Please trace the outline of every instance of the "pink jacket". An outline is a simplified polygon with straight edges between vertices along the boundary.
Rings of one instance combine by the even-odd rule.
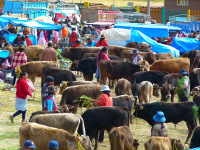
[[[47,35],[48,37],[48,35],[46,31],[44,31],[44,37],[46,41],[47,43],[48,41]],[[40,35],[40,31],[37,32],[38,39],[39,41]]]

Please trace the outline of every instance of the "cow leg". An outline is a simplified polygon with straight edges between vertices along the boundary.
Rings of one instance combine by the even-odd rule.
[[[88,77],[88,81],[92,81],[93,79],[93,74],[89,74]]]
[[[87,80],[88,82],[88,75],[83,74],[83,76],[86,82]],[[92,80],[91,79],[91,81],[92,81]]]
[[[75,103],[74,106],[73,113],[76,114],[77,114],[77,111],[79,107],[79,103]]]
[[[190,144],[188,142],[192,134],[192,132],[196,126],[195,125],[194,123],[190,123],[186,122],[186,124],[188,128],[188,132],[189,131],[186,141],[184,142]],[[195,121],[195,120],[194,119],[194,121]],[[192,125],[192,126],[191,127],[191,125]]]
[[[175,90],[171,90],[170,94],[171,92],[171,101],[173,104],[174,100]]]
[[[98,145],[98,141],[99,133],[100,131],[96,129],[95,132],[95,143],[94,150],[97,150]]]

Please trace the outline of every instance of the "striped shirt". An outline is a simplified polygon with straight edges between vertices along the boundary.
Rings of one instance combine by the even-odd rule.
[[[12,59],[11,68],[13,68],[17,67],[22,66],[22,65],[27,63],[27,57],[25,53],[21,52],[17,51],[19,52],[16,52]]]

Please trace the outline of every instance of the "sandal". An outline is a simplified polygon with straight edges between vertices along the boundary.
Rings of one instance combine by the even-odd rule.
[[[14,118],[12,114],[10,117],[11,122],[14,123],[13,117]]]

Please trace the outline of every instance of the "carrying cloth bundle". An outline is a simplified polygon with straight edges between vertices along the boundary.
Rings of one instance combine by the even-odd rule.
[[[180,96],[183,97],[185,97],[190,98],[188,94],[187,95],[186,91],[180,86],[183,85],[185,80],[189,80],[188,76],[183,76],[185,77],[182,77],[180,81],[178,83],[176,89],[176,93],[178,97],[180,103],[180,100],[181,102]],[[181,89],[178,89],[179,88]]]

